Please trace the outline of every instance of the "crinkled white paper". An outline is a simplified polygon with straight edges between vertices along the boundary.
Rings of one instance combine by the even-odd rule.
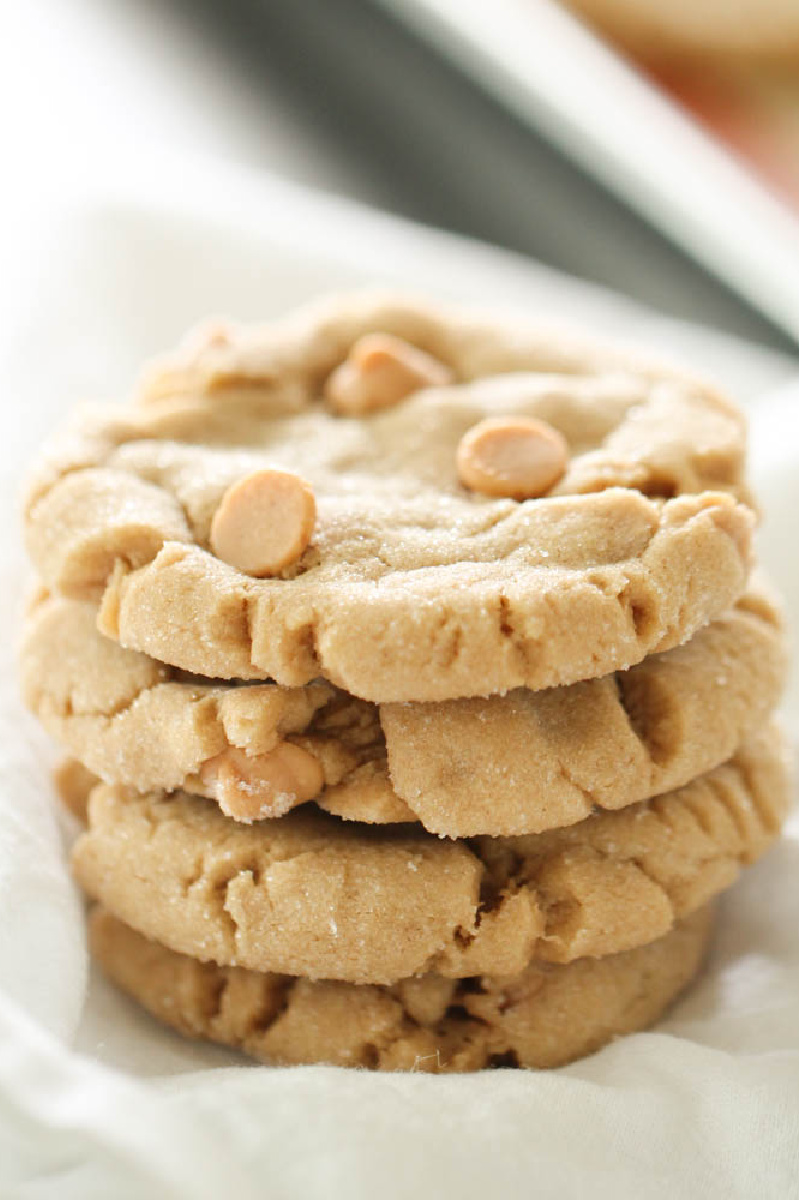
[[[17,499],[23,464],[54,423],[80,398],[111,398],[126,391],[143,357],[172,344],[188,324],[210,312],[262,318],[321,291],[367,282],[394,283],[490,304],[515,305],[629,337],[698,365],[751,405],[755,481],[767,505],[762,552],[799,619],[799,389],[789,390],[794,363],[716,335],[657,319],[619,300],[515,259],[287,188],[192,165],[158,177],[157,191],[130,179],[117,190],[44,208],[9,230],[0,287],[0,425],[3,660],[0,678],[0,1196],[68,1200],[186,1197],[284,1198],[504,1197],[613,1198],[775,1198],[799,1196],[799,828],[726,898],[709,970],[657,1031],[628,1038],[569,1068],[549,1073],[503,1071],[465,1077],[383,1076],[321,1068],[261,1069],[215,1047],[193,1045],[159,1027],[100,978],[87,977],[81,906],[70,882],[47,777],[54,752],[18,704],[12,662],[14,633],[28,580],[19,541]],[[795,687],[786,714],[792,729],[799,704]]]

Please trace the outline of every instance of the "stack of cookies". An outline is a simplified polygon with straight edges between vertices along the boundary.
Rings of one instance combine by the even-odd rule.
[[[749,567],[753,514],[743,477],[744,431],[740,413],[705,383],[610,348],[524,324],[385,296],[361,295],[330,300],[263,328],[207,327],[147,374],[130,404],[80,412],[42,455],[27,498],[27,542],[42,583],[28,614],[21,660],[26,701],[72,757],[60,773],[61,793],[86,824],[74,847],[74,873],[89,898],[92,951],[110,977],[160,1019],[187,1034],[241,1048],[262,1061],[452,1071],[496,1065],[557,1066],[654,1021],[699,970],[711,930],[713,901],[776,837],[789,800],[784,753],[770,721],[786,667],[779,612]]]

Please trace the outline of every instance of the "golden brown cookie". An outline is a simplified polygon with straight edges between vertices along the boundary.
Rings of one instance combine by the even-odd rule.
[[[778,700],[786,676],[787,658],[779,613],[764,590],[750,590],[727,612],[678,648],[649,657],[629,670],[564,687],[535,692],[519,689],[487,699],[470,698],[436,703],[382,705],[380,711],[393,790],[429,831],[456,837],[492,834],[538,833],[584,820],[595,808],[615,810],[681,786],[729,758],[746,737],[762,727]]]
[[[535,959],[558,962],[619,952],[655,939],[732,883],[743,866],[760,856],[776,836],[790,799],[785,754],[773,730],[751,740],[726,764],[678,790],[618,812],[600,812],[567,829],[515,838],[486,838],[454,842],[406,829],[378,829],[344,823],[308,808],[248,828],[229,821],[212,803],[180,793],[143,795],[102,784],[90,797],[88,830],[76,842],[73,867],[85,892],[141,933],[192,957],[263,971],[382,984],[429,971],[452,977],[517,974]]]
[[[319,682],[291,690],[274,684],[230,685],[187,678],[98,634],[92,603],[46,596],[30,611],[20,656],[23,690],[29,706],[67,749],[107,782],[124,784],[142,791],[179,789],[216,799],[225,813],[241,821],[278,816],[309,799],[344,819],[381,823],[419,821],[431,832],[453,836],[536,833],[583,820],[595,807],[616,809],[679,786],[731,757],[746,735],[761,727],[777,701],[786,663],[780,615],[764,590],[750,588],[732,609],[683,645],[616,675],[541,692],[516,690],[501,697],[375,707]]]
[[[727,59],[731,61],[799,59],[799,7],[794,0],[718,0],[703,0],[698,4],[683,0],[590,0],[565,0],[571,7],[612,38],[647,58],[660,59],[692,59],[705,61],[709,58]]]
[[[742,477],[744,430],[739,412],[700,381],[576,340],[559,339],[532,326],[406,302],[357,297],[311,308],[264,329],[221,331],[155,376],[134,405],[82,414],[44,453],[27,501],[27,542],[46,586],[101,601],[100,629],[121,644],[206,677],[274,680],[285,686],[301,686],[319,677],[371,701],[435,700],[570,683],[632,665],[651,653],[679,644],[734,602],[746,583],[752,518]],[[458,480],[458,446],[473,425],[495,417],[544,421],[565,443],[569,456],[563,475],[544,497],[517,501],[468,489]],[[212,553],[214,520],[234,487],[233,557],[272,570],[253,557],[240,502],[254,479],[276,469],[307,484],[313,494],[315,521],[309,546],[275,576],[258,579]],[[374,359],[362,351],[365,336],[388,334],[408,347],[401,378],[391,382],[391,405],[351,417],[326,398],[333,373]],[[271,525],[277,520],[271,497],[253,507]],[[436,360],[443,372],[424,371],[414,352]]]
[[[626,953],[559,966],[535,963],[518,975],[502,978],[476,977],[457,981],[433,974],[407,979],[389,987],[307,980],[203,963],[144,938],[100,907],[90,914],[90,941],[93,954],[109,977],[157,1018],[188,1037],[208,1039],[240,1050],[273,1065],[324,1063],[344,1066],[431,1072],[471,1071],[493,1066],[556,1067],[597,1050],[613,1038],[651,1025],[700,969],[711,931],[712,911],[703,908],[656,941]]]
[[[223,811],[241,821],[278,816],[328,789],[334,803],[345,780],[348,792],[367,820],[414,820],[413,816],[393,793],[387,776],[385,747],[376,708],[321,682],[294,689],[268,683],[232,685],[187,676],[139,653],[127,650],[96,632],[96,609],[90,603],[43,595],[30,610],[19,657],[25,701],[48,728],[87,768],[106,781],[130,784],[140,790],[180,788],[216,799]]]

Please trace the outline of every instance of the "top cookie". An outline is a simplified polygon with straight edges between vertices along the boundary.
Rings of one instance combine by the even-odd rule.
[[[640,363],[615,350],[561,337],[509,320],[484,321],[463,312],[362,295],[314,307],[264,329],[216,329],[150,377],[134,404],[120,410],[86,411],[53,444],[38,468],[27,503],[27,545],[46,584],[74,596],[101,598],[100,629],[121,643],[188,671],[219,678],[266,679],[296,687],[322,675],[353,694],[376,702],[443,699],[557,685],[608,673],[680,643],[736,599],[746,582],[752,521],[742,480],[744,434],[741,414],[704,384],[669,369]]]

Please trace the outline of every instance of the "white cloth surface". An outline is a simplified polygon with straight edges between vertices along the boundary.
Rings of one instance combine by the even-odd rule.
[[[0,1197],[50,1198],[249,1197],[487,1197],[759,1197],[785,1200],[799,1191],[799,826],[727,896],[708,971],[655,1032],[632,1036],[569,1068],[547,1073],[501,1071],[465,1077],[385,1076],[323,1068],[265,1069],[216,1048],[193,1045],[162,1029],[93,973],[88,985],[81,907],[69,879],[47,774],[55,753],[18,704],[13,664],[14,632],[30,580],[19,543],[17,497],[25,463],[42,437],[76,400],[123,394],[144,357],[172,344],[189,323],[213,311],[248,318],[270,315],[317,292],[366,282],[391,283],[578,320],[594,330],[627,336],[698,365],[751,405],[754,479],[766,503],[762,555],[799,618],[796,513],[799,509],[799,386],[790,388],[798,364],[718,335],[665,321],[611,296],[503,254],[422,230],[287,186],[192,164],[170,169],[159,164],[157,189],[135,178],[25,214],[6,228],[0,300],[2,543],[0,610],[5,630],[0,688]],[[786,724],[795,730],[799,696],[794,679],[786,707]]]

